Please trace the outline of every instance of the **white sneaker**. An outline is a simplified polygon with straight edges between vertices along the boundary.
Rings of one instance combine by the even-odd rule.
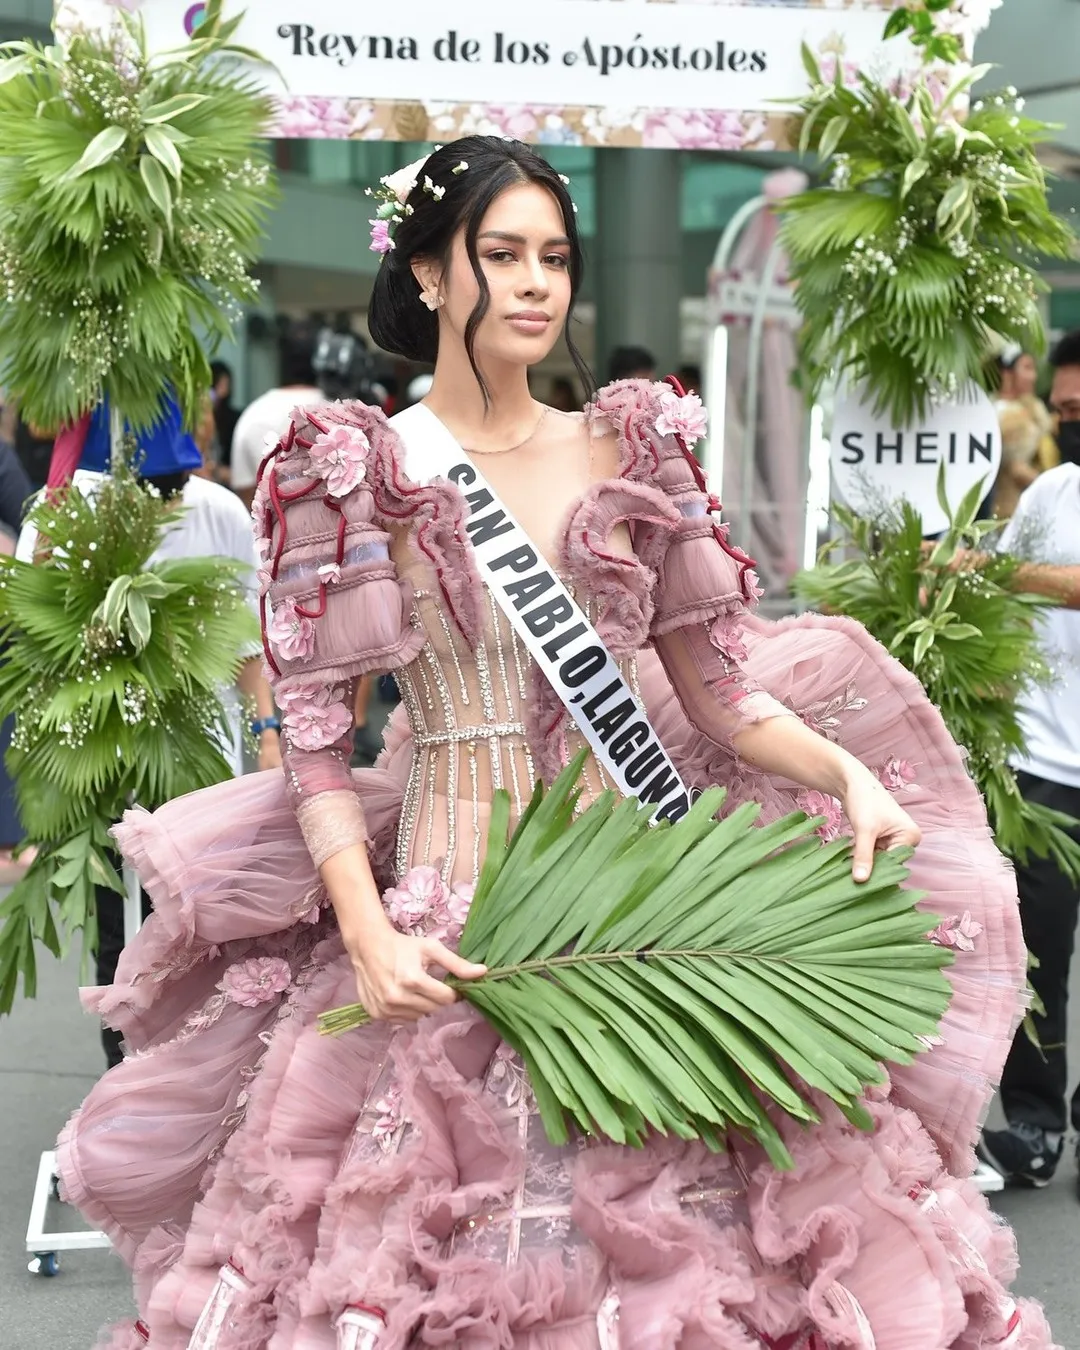
[[[980,1160],[971,1179],[976,1188],[983,1194],[993,1194],[1005,1190],[1005,1179],[999,1172],[987,1163]]]

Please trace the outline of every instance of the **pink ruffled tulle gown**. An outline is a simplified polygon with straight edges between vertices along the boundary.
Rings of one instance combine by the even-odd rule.
[[[724,1155],[659,1137],[639,1151],[585,1139],[560,1149],[546,1142],[520,1063],[479,1015],[461,1004],[405,1030],[379,1023],[332,1040],[319,1035],[316,1014],[355,999],[355,984],[316,867],[342,848],[365,839],[393,921],[406,932],[459,933],[480,863],[493,789],[505,788],[517,813],[537,776],[549,781],[582,740],[476,574],[457,489],[410,481],[398,437],[378,413],[357,404],[296,414],[255,499],[264,556],[268,654],[285,720],[286,772],[253,775],[124,819],[116,837],[153,898],[156,912],[123,956],[115,986],[87,992],[85,1004],[123,1032],[130,1057],[100,1082],[62,1135],[59,1158],[64,1192],[109,1237],[133,1271],[138,1317],[105,1333],[111,1350],[403,1350],[403,1346],[521,1350],[1046,1350],[1052,1339],[1041,1310],[1006,1293],[1016,1265],[1013,1238],[969,1183],[976,1131],[1020,1013],[1025,964],[1012,873],[996,850],[962,756],[915,681],[853,622],[808,616],[772,626],[754,619],[751,567],[712,523],[710,499],[677,434],[695,432],[696,408],[658,385],[612,385],[582,417],[550,413],[528,443],[483,461],[489,481],[559,570],[640,692],[688,781],[727,784],[733,801],[762,800],[767,818],[802,805],[844,829],[836,804],[740,766],[730,739],[750,719],[797,714],[874,768],[924,830],[911,878],[944,921],[934,938],[955,948],[954,996],[934,1047],[872,1094],[873,1133],[859,1133],[827,1106],[818,1127],[782,1126],[797,1167],[781,1174],[744,1141]],[[405,704],[378,769],[349,773],[352,680],[394,669]],[[590,762],[588,793],[604,787],[605,774]]]

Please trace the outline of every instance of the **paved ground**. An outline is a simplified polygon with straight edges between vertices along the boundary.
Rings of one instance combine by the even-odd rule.
[[[37,1003],[21,1005],[0,1028],[0,1137],[5,1165],[0,1170],[0,1350],[90,1350],[96,1330],[107,1321],[129,1314],[128,1279],[116,1256],[102,1250],[65,1255],[61,1277],[49,1280],[28,1275],[23,1242],[31,1192],[40,1150],[51,1147],[58,1131],[96,1077],[102,1060],[95,1024],[80,1014],[74,990],[78,980],[78,962],[73,960],[63,967],[51,962],[43,968]],[[1047,1304],[1058,1341],[1067,1350],[1080,1350],[1080,1282],[1077,1278],[1077,1240],[1080,1233],[1080,1206],[1075,1195],[1075,1177],[1071,1156],[1052,1186],[1044,1192],[1016,1192],[1000,1197],[999,1208],[1018,1228],[1023,1266],[1019,1289]],[[1080,1045],[1080,986],[1070,1034],[1074,1045]]]

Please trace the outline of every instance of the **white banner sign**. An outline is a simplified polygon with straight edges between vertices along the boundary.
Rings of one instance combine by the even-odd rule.
[[[872,514],[884,504],[906,499],[921,513],[926,534],[935,534],[947,528],[948,521],[937,500],[938,472],[944,464],[947,499],[954,508],[975,484],[984,480],[987,494],[993,486],[1001,461],[1001,439],[996,411],[985,393],[973,385],[961,399],[934,409],[922,423],[899,429],[876,414],[857,392],[841,396],[836,405],[831,441],[831,463],[835,487],[851,508]]]
[[[907,40],[881,41],[886,13],[881,7],[824,8],[811,4],[652,3],[647,0],[550,0],[543,6],[507,4],[505,0],[456,0],[451,6],[428,0],[400,0],[381,6],[337,0],[252,0],[226,6],[226,15],[245,10],[235,41],[260,53],[280,71],[286,88],[267,70],[262,77],[269,89],[291,95],[421,103],[778,111],[775,101],[792,96],[807,85],[799,48],[803,43],[854,68],[899,70],[912,54]],[[152,51],[175,47],[204,20],[205,5],[184,0],[145,0],[141,7]],[[64,7],[89,17],[109,11],[99,0],[65,0]]]

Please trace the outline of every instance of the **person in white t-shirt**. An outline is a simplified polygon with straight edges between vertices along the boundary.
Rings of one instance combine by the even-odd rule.
[[[298,407],[311,407],[326,401],[326,396],[318,386],[313,365],[315,334],[303,326],[281,344],[281,386],[270,390],[254,400],[239,417],[233,435],[230,486],[246,506],[250,507],[254,494],[259,466],[287,423],[292,409]]]
[[[1021,554],[1038,551],[1016,580],[1020,587],[1059,599],[1063,606],[1043,615],[1045,648],[1058,675],[1054,684],[1028,693],[1021,715],[1027,753],[1015,761],[1019,789],[1026,800],[1080,819],[1080,420],[1080,330],[1064,338],[1053,354],[1054,377],[1051,405],[1060,418],[1059,441],[1062,462],[1036,479],[1022,494],[1015,515],[1002,536],[1000,548]],[[1040,1047],[1034,1046],[1022,1027],[1017,1033],[1002,1077],[1001,1098],[1008,1125],[1005,1129],[984,1131],[979,1154],[1008,1180],[1042,1188],[1051,1179],[1061,1158],[1068,1125],[1080,1131],[1080,1086],[1067,1104],[1066,1026],[1070,968],[1080,910],[1080,888],[1059,870],[1053,860],[1033,857],[1016,868],[1025,938],[1039,966],[1031,971],[1032,984],[1046,1011],[1034,1014]]]

